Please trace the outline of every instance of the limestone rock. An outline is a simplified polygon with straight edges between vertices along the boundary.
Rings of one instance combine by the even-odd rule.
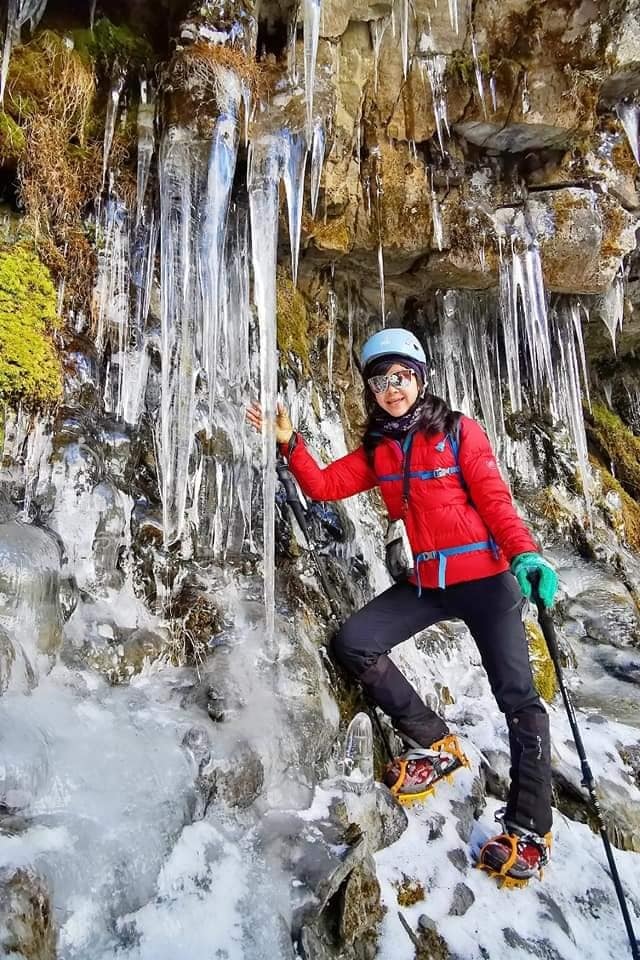
[[[449,911],[449,915],[454,916],[463,916],[475,901],[475,896],[470,888],[465,883],[457,883],[454,891],[452,901]]]
[[[568,187],[586,184],[601,184],[613,198],[626,209],[631,211],[640,206],[640,198],[636,186],[637,166],[624,131],[618,123],[610,117],[602,121],[601,126],[592,135],[573,142],[571,148],[564,153],[558,162],[556,153],[545,163],[536,165],[526,176],[529,187],[542,188],[546,186],[556,188],[564,184]]]
[[[407,827],[408,821],[406,812],[393,798],[390,792],[384,785],[375,783],[372,790],[360,795],[347,793],[332,805],[331,811],[332,817],[346,828],[351,824],[357,824],[367,842],[369,850],[373,852],[390,845],[400,838]]]
[[[5,868],[0,876],[0,945],[3,956],[23,957],[32,960],[55,960],[57,955],[56,946],[56,936],[50,895],[43,880],[29,870]]]
[[[375,863],[369,855],[351,872],[342,889],[342,901],[339,924],[340,938],[344,943],[352,944],[366,937],[373,940],[374,951],[370,955],[375,957],[375,928],[382,918],[383,910],[380,901],[381,890],[376,875]]]
[[[320,27],[321,37],[339,37],[345,32],[350,21],[365,21],[376,20],[383,17],[390,16],[392,7],[392,0],[381,0],[377,2],[370,3],[365,0],[348,0],[344,2],[340,0],[325,0],[322,5],[322,13]]]
[[[454,127],[455,131],[470,142],[487,149],[517,153],[534,149],[566,147],[570,138],[579,131],[588,132],[593,128],[597,98],[597,86],[587,78],[577,81],[554,63],[531,63],[525,68],[516,61],[502,61],[495,71],[496,109],[489,112],[475,101]]]
[[[603,589],[591,589],[587,593],[577,595],[566,607],[566,617],[579,621],[582,625],[585,636],[594,642],[624,649],[630,646],[640,646],[640,618],[632,598],[621,591],[616,593]]]
[[[619,268],[622,256],[634,249],[637,220],[608,195],[579,188],[570,188],[537,193],[529,198],[528,210],[533,228],[539,238],[544,277],[549,290],[559,292],[602,293],[610,287]]]

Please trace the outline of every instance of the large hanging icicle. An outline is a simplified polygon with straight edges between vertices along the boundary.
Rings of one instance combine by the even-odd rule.
[[[310,190],[311,212],[315,219],[320,187],[325,148],[325,133],[322,121],[318,121],[314,126],[312,139],[311,162],[311,177]]]
[[[286,146],[285,166],[283,176],[287,200],[292,276],[294,286],[297,282],[304,188],[304,173],[307,155],[306,137],[300,132],[284,131]],[[320,182],[320,173],[323,158],[316,155],[316,133],[314,128],[313,142],[314,146],[312,203],[314,216]],[[322,144],[322,155],[324,152],[324,144]]]
[[[304,63],[307,135],[307,142],[311,142],[313,135],[313,107],[315,83],[316,65],[320,26],[321,0],[303,0]]]
[[[161,336],[162,360],[160,426],[157,447],[162,496],[165,544],[179,540],[183,532],[189,473],[189,459],[192,452],[195,386],[198,369],[195,352],[198,330],[197,314],[198,304],[197,274],[192,265],[198,261],[197,212],[201,209],[207,159],[205,146],[187,131],[173,128],[165,134],[161,147],[159,172],[161,217],[160,236],[161,268]]]
[[[105,185],[109,158],[114,135],[120,98],[124,86],[125,76],[120,72],[113,80],[109,94],[105,125],[103,151],[103,187]]]
[[[626,133],[630,147],[633,153],[636,163],[640,165],[640,104],[632,101],[622,101],[616,106],[616,111]]]
[[[500,282],[502,317],[507,348],[507,369],[509,376],[509,391],[513,411],[520,409],[522,401],[520,386],[520,377],[518,347],[520,336],[524,336],[531,375],[531,384],[535,393],[548,387],[550,409],[557,416],[558,403],[551,357],[551,348],[545,291],[539,249],[526,235],[524,239],[511,236],[509,253],[500,257]]]
[[[446,78],[447,59],[446,55],[429,52],[431,37],[424,37],[421,46],[421,52],[427,52],[419,61],[423,77],[426,76],[432,95],[432,107],[438,140],[442,156],[446,154],[445,143],[445,137],[449,136]]]
[[[460,323],[460,316],[457,291],[448,290],[442,299],[440,321],[444,383],[449,404],[453,409],[460,410],[469,415],[473,412],[473,397],[472,374],[466,353],[465,344],[466,333]]]
[[[277,657],[277,645],[275,637],[275,503],[276,469],[275,424],[277,388],[276,274],[278,225],[278,193],[284,158],[283,140],[270,133],[251,143],[249,163],[248,184],[251,217],[252,255],[255,297],[260,329],[260,393],[264,422],[262,442],[263,476],[263,541],[264,589],[266,618],[265,629],[265,652],[270,659]]]
[[[155,132],[154,128],[155,116],[155,99],[152,87],[147,80],[143,79],[140,84],[140,98],[137,117],[138,142],[137,147],[136,217],[136,223],[141,220],[150,168],[155,146]]]
[[[611,287],[601,298],[601,316],[610,335],[614,354],[616,353],[617,347],[616,340],[617,334],[622,328],[624,313],[624,280],[621,270],[616,276]]]
[[[578,465],[589,523],[591,523],[592,500],[591,493],[591,477],[589,465],[587,440],[583,414],[583,389],[588,399],[588,386],[579,305],[575,300],[563,300],[555,311],[552,318],[553,332],[559,361],[556,365],[558,384],[558,394],[561,406],[560,417],[567,426],[577,455]]]
[[[225,233],[239,141],[239,130],[238,123],[241,94],[240,84],[231,72],[225,70],[224,75],[229,89],[226,99],[226,111],[219,116],[215,123],[209,155],[206,196],[201,244],[201,271],[203,295],[202,364],[206,372],[209,389],[209,414],[213,416],[217,393],[217,381],[220,328],[220,274],[225,244]]]

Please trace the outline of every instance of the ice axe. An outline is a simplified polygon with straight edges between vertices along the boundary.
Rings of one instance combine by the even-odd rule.
[[[284,461],[278,460],[276,464],[276,471],[285,493],[285,499],[300,529],[304,536],[313,559],[320,582],[330,605],[333,617],[337,620],[342,619],[342,613],[330,585],[318,553],[316,545],[310,534],[306,520],[306,516],[293,475]],[[394,760],[394,755],[390,744],[377,713],[375,706],[363,691],[363,695],[371,716],[377,728],[390,759]]]
[[[635,935],[621,881],[618,872],[596,790],[596,784],[586,754],[570,695],[565,684],[560,658],[557,637],[553,621],[539,594],[539,573],[529,573],[529,579],[532,585],[532,594],[538,613],[538,619],[553,665],[571,728],[575,745],[580,759],[582,774],[582,785],[587,789],[603,843],[607,860],[629,940],[633,960],[640,960],[640,950]]]

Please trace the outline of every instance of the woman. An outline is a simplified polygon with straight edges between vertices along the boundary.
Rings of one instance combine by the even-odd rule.
[[[443,400],[426,392],[426,354],[416,337],[400,328],[381,330],[365,343],[361,356],[368,419],[361,447],[324,468],[319,467],[281,405],[276,417],[276,439],[304,493],[313,500],[341,500],[379,485],[391,520],[403,520],[414,561],[411,572],[348,619],[333,642],[334,656],[362,685],[367,694],[389,715],[402,738],[413,749],[389,767],[387,780],[400,802],[428,795],[436,782],[467,761],[443,719],[427,707],[387,654],[391,648],[434,623],[457,617],[465,622],[475,640],[494,695],[508,725],[511,757],[511,782],[506,807],[499,817],[504,830],[481,849],[478,866],[512,883],[525,882],[548,862],[552,821],[549,724],[547,714],[534,688],[521,612],[524,596],[530,597],[533,580],[545,605],[552,604],[557,587],[556,572],[542,557],[525,524],[516,511],[485,434],[477,422],[449,409]],[[246,417],[257,430],[263,425],[260,406],[252,405]]]

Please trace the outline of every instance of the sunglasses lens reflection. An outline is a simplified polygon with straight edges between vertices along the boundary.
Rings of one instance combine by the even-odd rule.
[[[368,383],[372,391],[377,394],[386,392],[390,386],[396,389],[406,388],[410,381],[414,371],[400,371],[390,374],[377,376],[369,378]]]

